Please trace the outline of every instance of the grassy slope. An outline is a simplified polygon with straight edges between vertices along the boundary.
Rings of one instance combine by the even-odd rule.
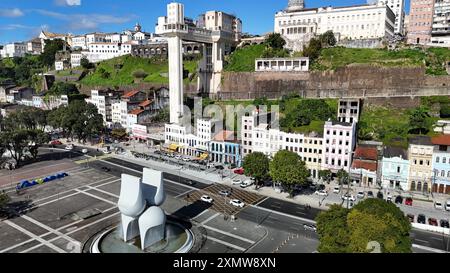
[[[251,45],[237,50],[229,57],[228,62],[224,69],[225,71],[244,72],[250,72],[255,71],[255,59],[260,58],[265,48],[265,45]]]
[[[427,74],[436,75],[446,75],[447,73],[442,65],[446,60],[450,60],[450,50],[445,48],[431,48],[424,51],[416,49],[403,49],[396,51],[390,51],[382,49],[359,49],[339,47],[323,49],[319,58],[316,62],[311,65],[311,70],[331,70],[351,64],[372,64],[386,67],[401,66],[417,66],[426,65],[427,69]],[[251,45],[238,50],[231,55],[228,60],[228,64],[225,68],[225,71],[248,72],[254,71],[254,63],[255,59],[260,57],[264,50],[264,45]]]
[[[133,84],[134,81],[133,72],[140,69],[144,70],[148,75],[144,80],[144,82],[155,83],[168,83],[169,79],[160,75],[162,73],[168,73],[168,66],[166,61],[159,61],[151,59],[146,59],[134,57],[128,55],[101,62],[98,66],[95,73],[87,76],[80,82],[87,85],[124,85]],[[184,68],[194,74],[197,66],[197,61],[184,61]],[[111,77],[107,79],[102,78],[99,72],[100,67],[111,74]],[[115,69],[115,64],[121,64],[124,66],[120,69]],[[184,82],[189,82],[186,78]]]

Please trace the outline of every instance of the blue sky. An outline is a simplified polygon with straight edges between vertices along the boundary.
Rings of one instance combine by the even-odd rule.
[[[165,15],[166,11],[166,4],[173,1],[167,0],[0,0],[0,45],[10,42],[27,40],[38,35],[41,29],[59,33],[69,32],[78,34],[95,31],[114,32],[132,28],[136,22],[140,22],[145,31],[153,32],[157,17]],[[207,10],[220,10],[235,14],[243,20],[243,30],[250,33],[259,34],[273,31],[273,25],[274,13],[284,8],[289,0],[180,0],[176,2],[184,3],[186,16],[193,18]],[[366,3],[367,0],[305,0],[306,7],[335,6],[342,6]],[[406,0],[406,12],[409,13],[409,0]]]

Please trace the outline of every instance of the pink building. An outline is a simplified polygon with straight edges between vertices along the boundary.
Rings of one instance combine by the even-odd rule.
[[[431,32],[433,23],[434,7],[435,0],[411,0],[410,6],[409,25],[408,34],[407,36],[409,44],[420,44],[424,45],[431,42]]]
[[[341,169],[343,169],[348,172],[351,166],[353,150],[356,143],[356,123],[347,123],[343,122],[327,121],[324,126],[324,134],[323,149],[324,153],[322,163],[322,169],[329,169],[335,173]]]

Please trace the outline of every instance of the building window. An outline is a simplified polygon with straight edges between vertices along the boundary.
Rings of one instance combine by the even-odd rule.
[[[436,157],[436,163],[439,163],[439,157]]]

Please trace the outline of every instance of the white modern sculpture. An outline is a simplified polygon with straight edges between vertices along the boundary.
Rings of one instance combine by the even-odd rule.
[[[143,179],[125,174],[122,174],[121,189],[118,204],[119,209],[121,212],[123,239],[126,242],[140,235],[141,239],[141,246],[142,250],[165,238],[165,232],[166,216],[163,210],[159,206],[165,201],[165,196],[162,173],[154,170],[144,168],[143,173]]]

